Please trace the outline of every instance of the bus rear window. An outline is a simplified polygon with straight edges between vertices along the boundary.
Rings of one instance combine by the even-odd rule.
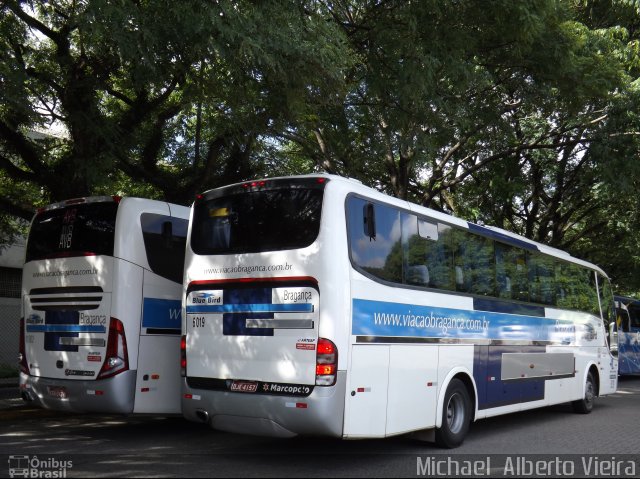
[[[232,254],[293,249],[306,247],[315,241],[319,231],[323,192],[322,188],[279,187],[275,189],[242,192],[225,196],[203,199],[194,206],[191,246],[195,254]]]
[[[118,204],[109,202],[97,203],[78,204],[50,210],[46,210],[36,215],[32,223],[27,245],[26,261],[49,258],[89,255],[113,255],[116,216]]]

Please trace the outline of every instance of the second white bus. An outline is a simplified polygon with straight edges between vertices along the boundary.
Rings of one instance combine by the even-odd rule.
[[[355,181],[328,175],[314,175],[249,182],[212,190],[200,195],[193,205],[186,254],[182,334],[183,414],[189,420],[206,422],[214,428],[238,433],[289,436],[304,434],[347,438],[377,438],[413,432],[446,448],[460,445],[473,420],[570,401],[579,413],[591,412],[595,397],[613,393],[617,386],[617,359],[611,354],[608,339],[614,308],[610,284],[602,269],[557,250],[495,228],[483,227],[379,193]]]
[[[179,353],[182,280],[189,208],[164,202],[137,198],[91,197],[65,201],[42,208],[33,218],[28,238],[22,285],[22,304],[23,316],[20,332],[20,384],[23,398],[45,408],[78,412],[180,414],[180,390]]]

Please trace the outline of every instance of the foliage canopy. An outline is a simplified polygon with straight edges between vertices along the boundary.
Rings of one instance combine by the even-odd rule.
[[[322,171],[351,176],[388,193],[469,219],[500,226],[598,263],[609,272],[621,293],[640,292],[640,221],[638,200],[640,117],[640,4],[630,0],[534,0],[526,2],[320,0],[220,0],[216,2],[153,0],[5,0],[0,3],[0,240],[8,241],[40,205],[70,197],[110,193],[155,197],[185,204],[199,191],[254,177]]]

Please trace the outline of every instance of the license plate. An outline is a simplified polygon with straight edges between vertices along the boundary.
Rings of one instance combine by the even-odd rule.
[[[48,395],[55,398],[62,399],[67,399],[68,395],[65,387],[61,387],[49,386],[47,389]]]
[[[242,381],[235,381],[231,383],[230,390],[234,392],[253,393],[257,391],[258,386],[258,382]]]

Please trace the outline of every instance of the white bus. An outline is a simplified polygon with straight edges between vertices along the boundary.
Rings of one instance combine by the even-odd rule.
[[[614,306],[608,279],[600,268],[561,252],[499,229],[480,226],[379,193],[353,180],[327,175],[312,175],[249,182],[211,190],[197,197],[192,209],[186,253],[182,336],[183,414],[188,420],[205,422],[219,430],[286,437],[305,434],[352,438],[377,438],[413,432],[446,448],[461,444],[472,420],[570,401],[578,412],[589,413],[597,396],[614,393],[617,386],[617,360],[610,352],[607,339]]]
[[[90,197],[65,201],[42,208],[33,218],[27,244],[22,286],[22,322],[20,330],[20,385],[23,398],[45,408],[78,412],[180,414],[180,374],[179,370],[182,280],[189,208],[147,199],[111,197]]]

